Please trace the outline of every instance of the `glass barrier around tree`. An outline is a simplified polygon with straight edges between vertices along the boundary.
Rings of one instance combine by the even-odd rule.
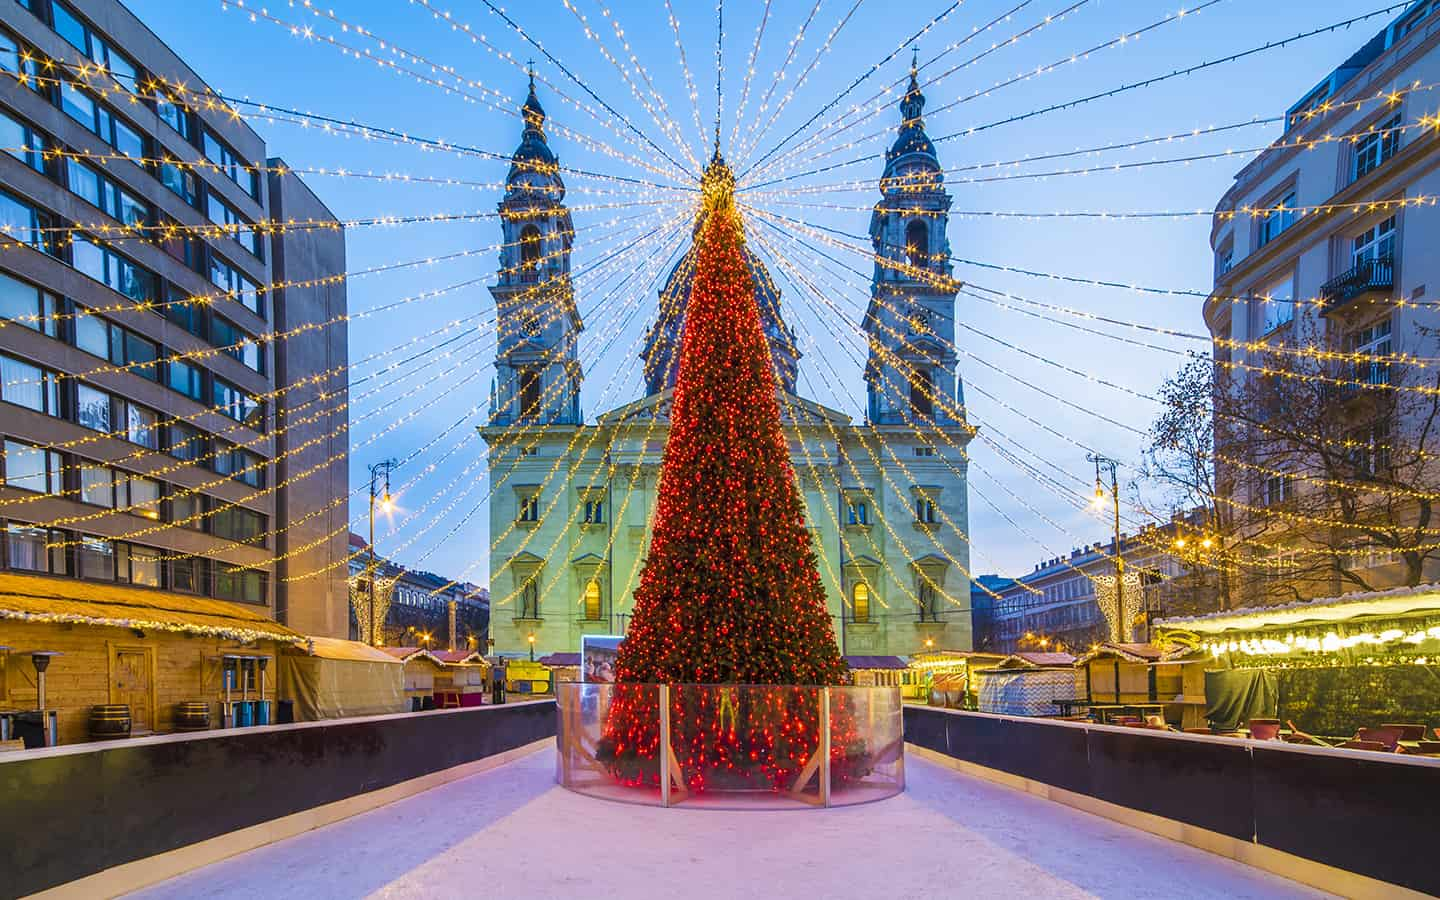
[[[738,808],[781,805],[824,806],[853,804],[891,797],[905,789],[900,691],[894,687],[562,683],[557,686],[557,782],[569,789],[596,797],[645,804]]]

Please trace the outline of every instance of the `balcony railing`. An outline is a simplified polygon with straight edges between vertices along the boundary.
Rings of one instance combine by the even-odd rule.
[[[1358,298],[1372,292],[1388,292],[1394,288],[1394,257],[1385,256],[1361,261],[1349,270],[1324,284],[1320,290],[1324,313],[1329,314]]]

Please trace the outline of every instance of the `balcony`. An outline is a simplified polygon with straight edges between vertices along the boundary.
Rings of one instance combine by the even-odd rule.
[[[1360,261],[1353,268],[1324,284],[1320,289],[1323,316],[1333,314],[1355,300],[1372,293],[1388,293],[1394,288],[1394,257],[1385,256]]]

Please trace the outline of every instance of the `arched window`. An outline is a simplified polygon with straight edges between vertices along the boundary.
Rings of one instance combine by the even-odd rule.
[[[524,227],[521,232],[520,239],[521,272],[523,280],[534,280],[539,267],[541,256],[541,234],[539,228],[532,224]]]
[[[587,583],[584,594],[584,619],[594,621],[601,619],[601,591],[598,582],[592,580]]]
[[[927,268],[929,263],[928,225],[920,220],[914,220],[909,223],[906,230],[906,249],[908,260],[911,266],[922,269]]]
[[[853,608],[853,618],[855,622],[868,622],[870,618],[870,592],[867,584],[863,582],[857,582],[854,586],[852,594]]]
[[[540,371],[533,369],[526,369],[521,372],[519,380],[520,408],[520,415],[527,418],[536,416],[540,413],[541,399],[541,384]]]
[[[911,373],[909,384],[910,407],[913,415],[923,421],[933,419],[933,388],[929,372],[922,369],[917,369]]]

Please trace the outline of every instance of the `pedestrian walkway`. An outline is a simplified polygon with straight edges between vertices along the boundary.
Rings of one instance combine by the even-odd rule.
[[[136,895],[147,898],[360,898],[478,897],[587,900],[669,898],[680,900],[797,900],[988,897],[1269,898],[1322,896],[1309,889],[1225,859],[911,757],[907,762],[908,790],[903,796],[863,806],[825,810],[724,811],[650,808],[573,795],[553,784],[554,752],[547,750],[364,814],[206,867]]]

